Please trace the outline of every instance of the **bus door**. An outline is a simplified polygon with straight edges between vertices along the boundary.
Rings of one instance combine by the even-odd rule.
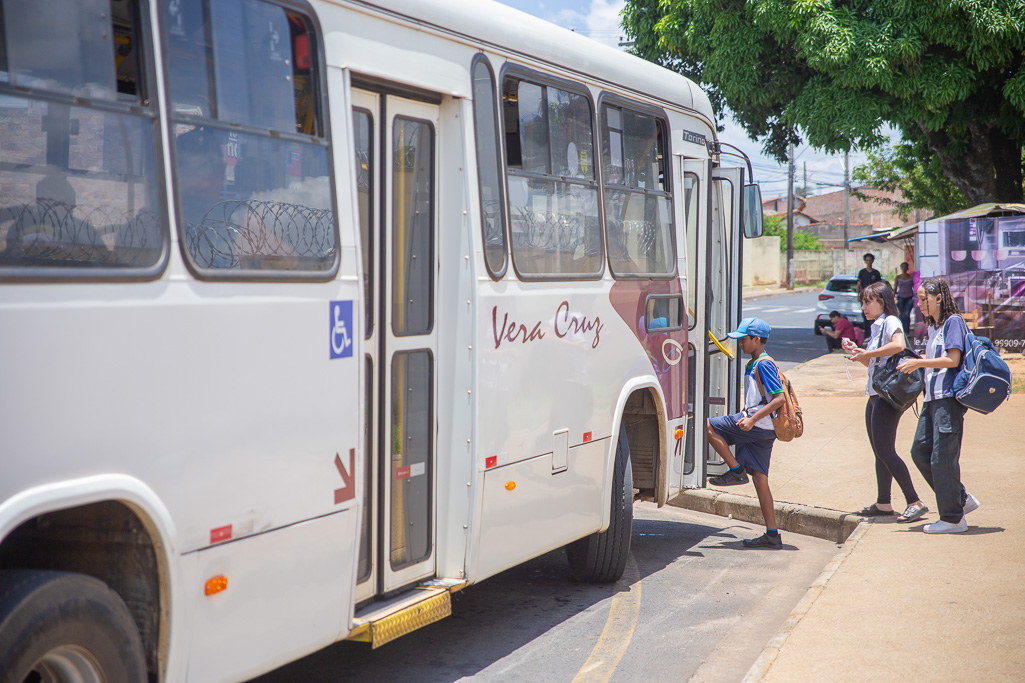
[[[688,318],[687,379],[687,425],[685,437],[682,486],[691,488],[703,486],[705,477],[705,454],[707,442],[704,426],[708,416],[707,390],[708,378],[707,326],[709,309],[705,302],[708,295],[708,277],[709,219],[711,162],[707,159],[688,159],[676,155],[677,172],[682,178],[684,220],[679,223],[686,234],[677,243],[685,245],[685,268],[681,264],[681,273],[687,273],[686,296]]]
[[[740,357],[739,346],[727,338],[727,333],[736,328],[740,319],[742,274],[740,253],[741,249],[740,221],[743,190],[743,173],[741,168],[715,168],[712,174],[710,235],[707,281],[708,330],[716,339],[706,336],[706,349],[708,356],[709,380],[707,398],[710,416],[732,414],[739,410],[740,384],[744,359]],[[709,445],[706,450],[711,475],[725,470],[725,463]]]
[[[436,243],[438,105],[353,89],[353,123],[364,279],[366,416],[364,454],[367,465],[357,585],[357,602],[387,593],[435,574],[435,492],[437,331],[435,326],[437,257]]]

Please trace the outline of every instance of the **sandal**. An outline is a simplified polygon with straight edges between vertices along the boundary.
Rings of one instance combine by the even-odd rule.
[[[914,504],[908,506],[904,512],[896,518],[896,521],[900,523],[909,523],[920,519],[923,515],[929,511],[928,507],[924,505],[920,507]]]
[[[894,510],[885,511],[878,508],[875,503],[863,508],[855,514],[865,517],[890,516],[895,514]]]

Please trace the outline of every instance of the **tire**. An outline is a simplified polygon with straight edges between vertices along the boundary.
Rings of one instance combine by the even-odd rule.
[[[34,672],[39,675],[28,679],[61,682],[82,680],[115,683],[144,683],[147,679],[144,651],[138,630],[127,607],[120,597],[100,580],[81,574],[54,571],[4,570],[0,574],[0,683],[21,683]]]
[[[814,324],[814,334],[817,336],[823,336],[822,327],[818,321],[817,320]]]
[[[612,492],[610,523],[606,531],[589,535],[566,546],[569,568],[574,578],[583,582],[608,583],[618,581],[623,575],[629,553],[632,530],[632,516],[633,494],[629,447],[625,427],[621,426],[616,451]]]

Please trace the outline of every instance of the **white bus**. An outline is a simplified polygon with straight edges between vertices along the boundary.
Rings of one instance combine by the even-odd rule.
[[[727,168],[707,96],[683,77],[495,3],[440,0],[0,0],[0,673],[0,679],[20,681],[33,669],[44,681],[243,680],[348,637],[378,645],[450,612],[450,593],[563,545],[579,580],[617,581],[627,559],[634,499],[664,503],[682,487],[704,486],[709,454],[704,419],[738,407],[740,367],[718,343],[739,317],[741,236],[760,234],[760,201],[741,168]]]

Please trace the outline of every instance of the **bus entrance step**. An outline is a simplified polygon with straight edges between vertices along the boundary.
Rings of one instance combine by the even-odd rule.
[[[436,582],[444,585],[422,585],[386,601],[372,604],[357,613],[353,621],[353,630],[345,640],[371,643],[372,648],[376,648],[422,627],[439,620],[451,614],[451,594],[464,586],[465,582]]]

